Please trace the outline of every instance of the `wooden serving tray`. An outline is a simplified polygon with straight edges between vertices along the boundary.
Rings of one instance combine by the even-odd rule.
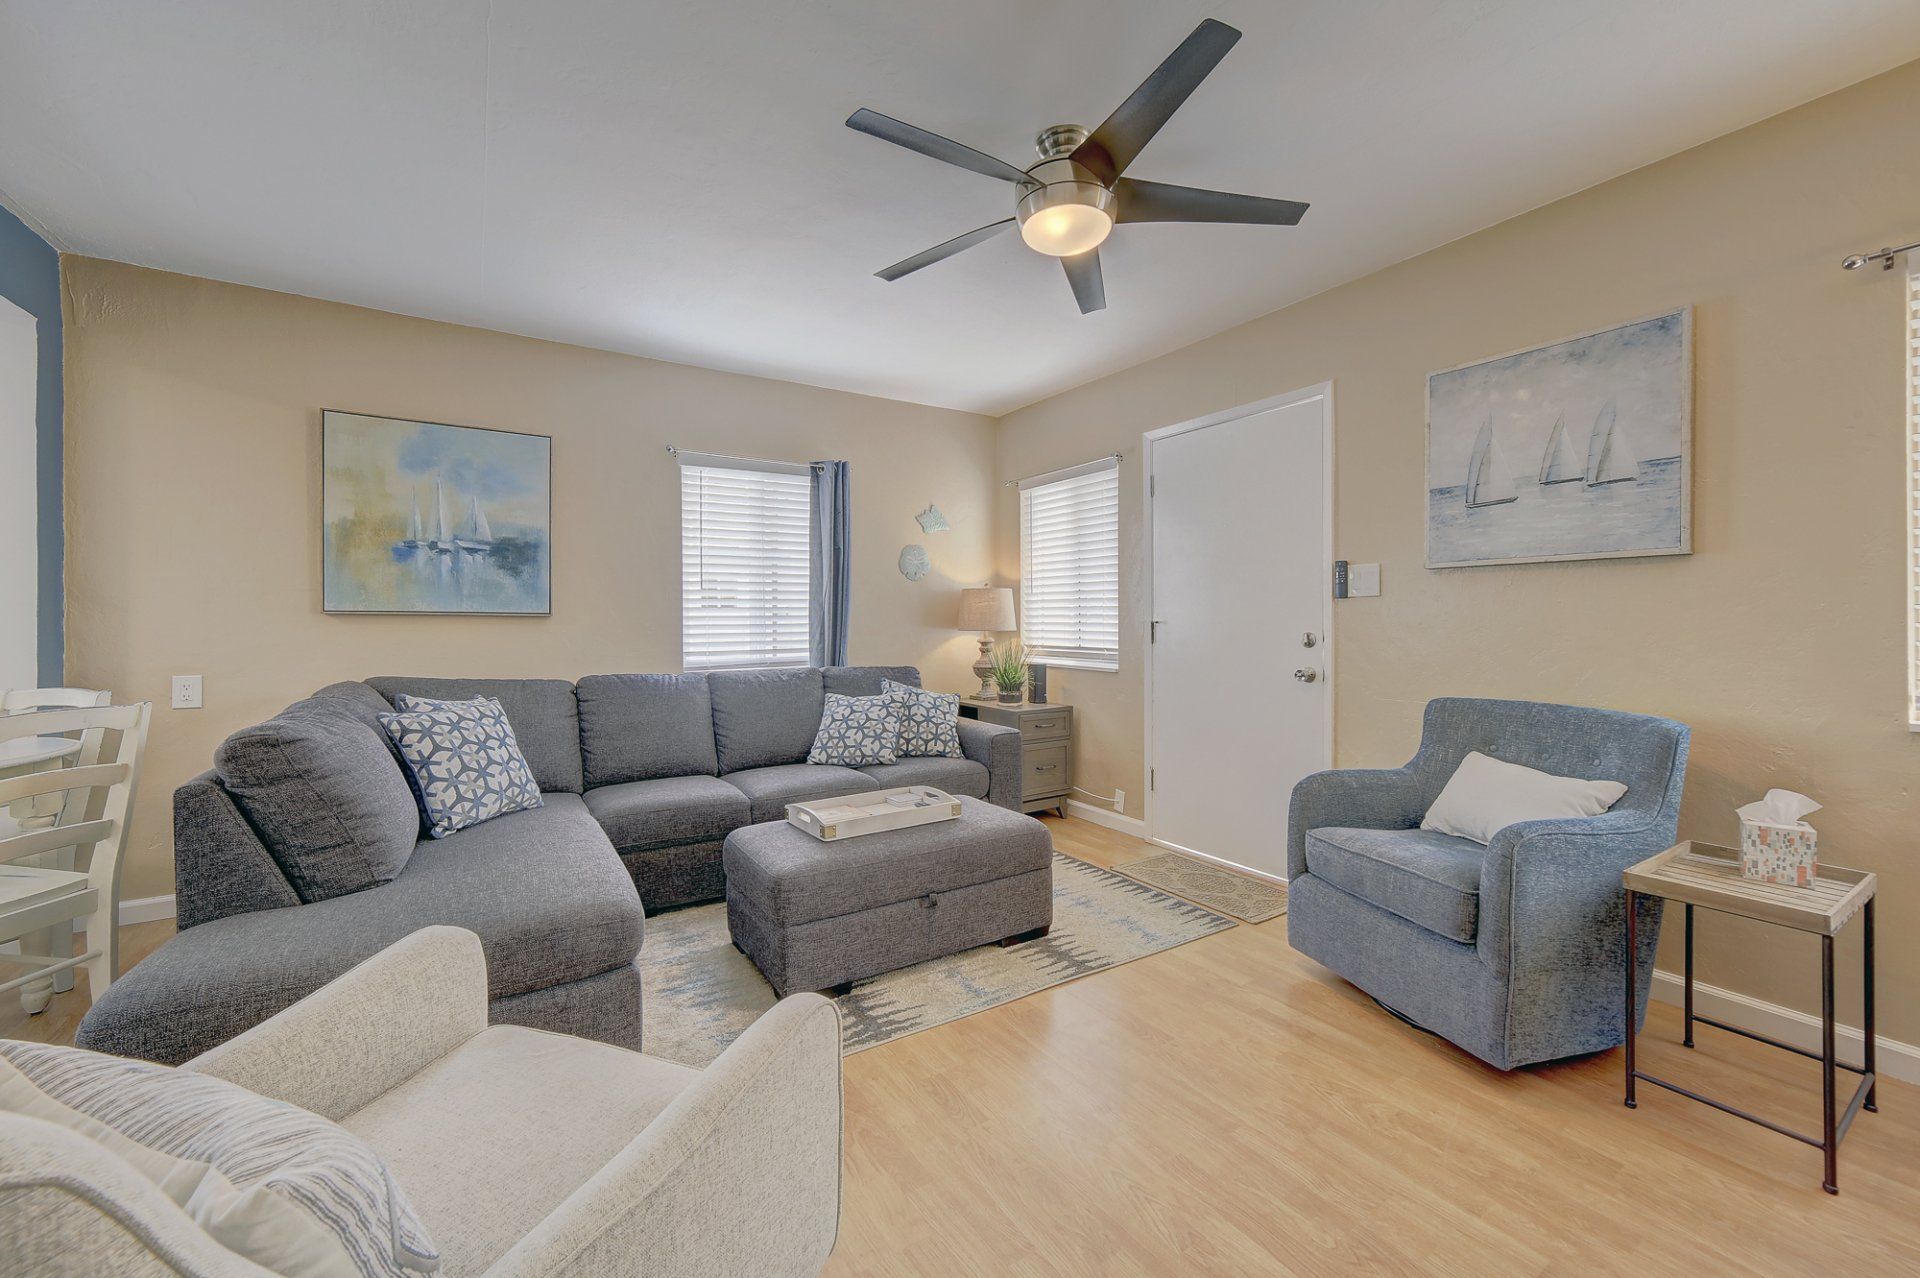
[[[946,792],[930,786],[907,786],[803,803],[788,804],[786,808],[787,821],[824,842],[955,819],[962,813],[958,800]],[[913,800],[908,804],[889,802],[897,798]]]
[[[1740,854],[1732,848],[1688,840],[1627,869],[1622,877],[1626,889],[1819,934],[1834,935],[1876,892],[1877,880],[1873,873],[1822,862],[1809,888],[1744,878],[1740,871]]]

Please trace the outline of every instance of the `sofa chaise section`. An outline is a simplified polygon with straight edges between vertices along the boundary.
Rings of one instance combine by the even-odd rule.
[[[94,1050],[176,1064],[259,1023],[421,926],[445,924],[476,932],[486,953],[492,1019],[591,1038],[637,1049],[641,1040],[641,992],[635,961],[643,939],[644,914],[630,880],[579,795],[549,794],[543,807],[499,817],[440,840],[422,840],[403,872],[389,884],[312,903],[226,915],[184,930],[115,982],[86,1014],[76,1042]]]

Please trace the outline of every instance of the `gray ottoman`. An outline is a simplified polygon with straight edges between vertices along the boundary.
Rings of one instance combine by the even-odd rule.
[[[1009,944],[1044,936],[1052,922],[1051,836],[1040,820],[964,796],[960,818],[825,843],[782,820],[740,828],[726,837],[723,854],[731,937],[781,995],[812,990],[843,992],[855,981],[994,941]]]

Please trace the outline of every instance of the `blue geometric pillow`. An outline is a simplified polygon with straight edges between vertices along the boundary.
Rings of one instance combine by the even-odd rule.
[[[898,757],[963,757],[957,726],[959,699],[957,695],[932,692],[888,679],[883,681],[883,694],[894,703],[899,720]]]
[[[851,766],[892,764],[897,758],[898,720],[892,699],[884,695],[860,697],[827,692],[823,717],[807,761],[812,764]]]
[[[520,750],[503,709],[497,699],[431,703],[409,698],[417,707],[379,716],[380,722],[406,764],[431,837],[438,838],[506,813],[542,806],[541,793]]]

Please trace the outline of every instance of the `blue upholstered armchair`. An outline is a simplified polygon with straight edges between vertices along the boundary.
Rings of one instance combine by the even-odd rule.
[[[1427,705],[1420,749],[1410,764],[1395,770],[1338,770],[1308,776],[1293,791],[1289,827],[1289,942],[1391,1008],[1502,1070],[1620,1045],[1624,939],[1622,870],[1674,842],[1689,741],[1687,726],[1659,717],[1531,702],[1441,697]],[[1473,751],[1558,775],[1623,782],[1629,788],[1610,810],[1595,817],[1522,822],[1499,830],[1489,847],[1417,827],[1465,754]],[[1636,1018],[1643,1018],[1658,931],[1660,903],[1650,900],[1639,917]]]

